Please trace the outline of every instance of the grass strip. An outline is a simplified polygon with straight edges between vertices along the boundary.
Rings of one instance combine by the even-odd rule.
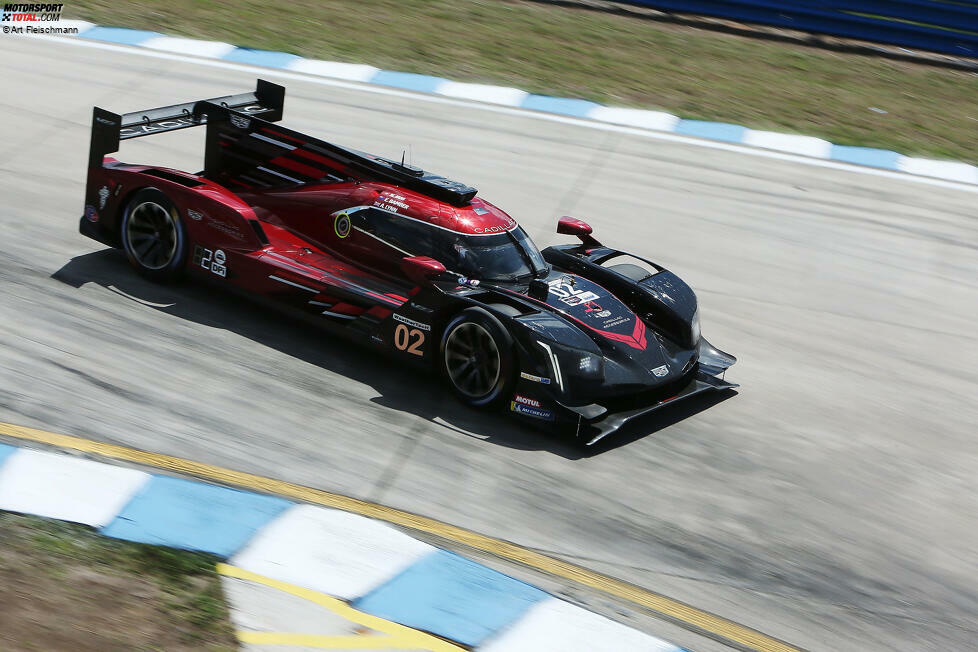
[[[369,64],[384,69],[428,74],[460,81],[507,85],[542,94],[581,98],[614,105],[666,110],[684,118],[730,122],[756,128],[818,136],[839,144],[881,147],[907,154],[978,161],[978,74],[956,70],[732,35],[625,15],[518,0],[295,0],[270,7],[265,1],[153,0],[125,4],[112,0],[77,0],[66,7],[71,16],[106,25],[145,29],[328,60]]]
[[[101,536],[86,526],[31,516],[0,512],[0,649],[7,650],[199,650],[222,652],[238,649],[216,566],[216,556],[122,541]]]

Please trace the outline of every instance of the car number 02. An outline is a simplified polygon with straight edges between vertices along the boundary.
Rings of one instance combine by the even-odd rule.
[[[394,344],[397,349],[414,355],[423,356],[422,346],[425,340],[425,336],[424,332],[416,328],[411,328],[400,322],[396,327],[394,333]]]

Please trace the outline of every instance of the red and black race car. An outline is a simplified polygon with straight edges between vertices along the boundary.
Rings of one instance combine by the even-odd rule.
[[[700,334],[696,295],[678,276],[651,262],[599,244],[583,221],[565,217],[559,220],[556,232],[576,236],[581,242],[538,250],[520,226],[501,209],[476,196],[476,189],[412,166],[328,143],[273,124],[282,118],[285,88],[259,79],[256,91],[120,115],[94,108],[82,234],[123,250],[138,273],[163,282],[187,273],[233,286],[321,320],[404,360],[437,368],[458,398],[472,406],[500,405],[527,422],[568,431],[584,444],[594,443],[632,418],[701,392],[737,387],[719,378],[736,358],[711,346]],[[191,173],[149,165],[125,164],[109,156],[123,140],[206,124],[205,170]]]

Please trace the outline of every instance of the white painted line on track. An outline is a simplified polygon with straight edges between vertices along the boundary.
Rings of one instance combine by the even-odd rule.
[[[653,139],[789,162],[952,189],[978,194],[978,185],[921,176],[900,172],[860,166],[777,151],[656,131],[639,129],[592,120],[576,118],[524,109],[499,106],[366,84],[355,83],[295,73],[284,69],[260,67],[218,60],[204,59],[158,51],[62,36],[18,35],[13,38],[45,40],[77,46],[232,70],[310,83],[452,106],[457,106],[503,114],[530,118]],[[949,162],[953,165],[967,165],[962,163]]]

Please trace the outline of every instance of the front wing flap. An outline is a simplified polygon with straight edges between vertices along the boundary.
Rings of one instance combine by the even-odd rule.
[[[738,384],[731,383],[700,370],[688,385],[675,395],[661,400],[653,404],[622,412],[610,413],[594,421],[584,422],[577,436],[589,446],[593,445],[605,437],[615,432],[629,421],[648,414],[665,406],[697,395],[705,392],[739,388]]]
[[[569,405],[555,398],[552,389],[558,381],[542,370],[534,373],[521,372],[514,395],[508,402],[509,411],[526,418],[528,423],[573,431],[578,441],[589,446],[614,433],[626,423],[671,404],[707,392],[733,389],[740,386],[722,379],[725,370],[737,362],[735,357],[718,349],[703,338],[698,345],[699,367],[682,387],[670,394],[659,394],[660,398],[652,398],[647,404],[615,410],[596,403],[581,405]]]

